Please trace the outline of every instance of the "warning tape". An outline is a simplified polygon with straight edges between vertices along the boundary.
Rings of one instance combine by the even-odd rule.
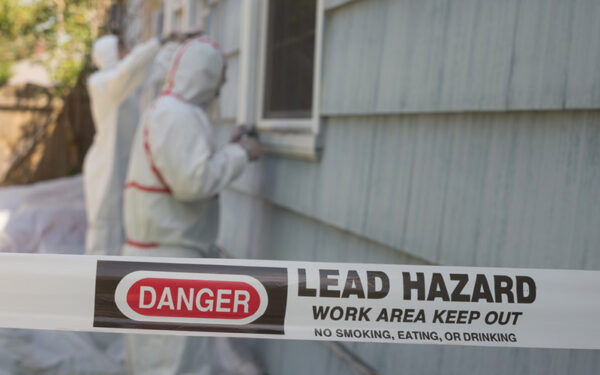
[[[134,333],[157,333],[187,335],[368,342],[525,347],[600,349],[600,271],[524,269],[271,261],[256,260],[107,257],[63,255],[0,254],[0,327]]]

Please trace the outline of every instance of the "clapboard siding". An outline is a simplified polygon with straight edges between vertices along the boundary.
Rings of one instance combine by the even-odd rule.
[[[252,166],[234,183],[234,187],[322,222],[354,233],[435,263],[463,265],[541,267],[600,269],[600,261],[597,246],[600,242],[600,135],[600,111],[548,111],[544,112],[480,113],[350,117],[328,118],[324,123],[324,154],[319,164],[271,156]]]
[[[353,351],[370,363],[378,363],[375,367],[381,375],[408,374],[440,374],[449,375],[478,374],[505,375],[520,374],[524,375],[569,374],[584,374],[588,375],[597,374],[600,369],[600,358],[595,351],[525,349],[458,347],[439,347],[428,345],[419,345],[349,344]]]
[[[257,340],[253,342],[253,346],[266,369],[269,374],[294,375],[319,374],[336,375],[352,375],[356,374],[350,365],[342,359],[336,356],[323,344],[314,342],[302,341],[264,340]]]
[[[323,61],[322,113],[330,115],[353,114],[559,109],[572,108],[600,108],[600,2],[596,0],[510,0],[500,1],[466,0],[462,1],[440,0],[380,0],[354,2],[326,13]]]
[[[208,19],[207,32],[209,36],[219,44],[226,56],[239,50],[240,46],[240,38],[241,2],[238,0],[221,0],[211,5],[210,12]]]
[[[419,264],[424,262],[352,234],[343,232],[305,216],[269,203],[262,199],[229,189],[221,198],[222,210],[220,243],[237,257],[246,258],[351,262]],[[488,374],[492,375],[567,374],[597,374],[600,370],[600,358],[595,351],[452,347],[424,345],[345,343],[353,352],[383,375],[408,374]],[[270,374],[303,375],[307,373],[340,375],[353,374],[349,365],[321,343],[311,342],[271,340],[247,340]]]
[[[324,6],[325,10],[330,10],[339,7],[344,6],[356,1],[366,1],[364,0],[324,0]]]
[[[220,91],[219,104],[220,115],[221,119],[235,119],[237,112],[237,108],[239,89],[238,91],[239,83],[239,54],[228,56],[227,60],[226,81]]]
[[[221,197],[221,215],[219,243],[233,255],[238,258],[250,258],[305,261],[382,263],[391,264],[427,264],[423,260],[349,232],[344,231],[300,214],[271,204],[260,197],[252,196],[229,188]]]
[[[238,0],[222,0],[212,5],[210,14],[207,20],[207,33],[209,37],[218,43],[227,61],[226,74],[226,81],[221,89],[220,96],[218,100],[218,113],[216,117],[222,121],[233,120],[236,116],[239,91],[239,67],[241,2]]]
[[[238,258],[381,263],[433,263],[457,265],[600,269],[600,72],[600,3],[596,0],[463,0],[325,0],[321,130],[324,148],[320,162],[309,162],[270,155],[248,167],[244,174],[222,195],[219,243]],[[381,374],[529,374],[600,374],[600,356],[594,351],[480,348],[346,343]],[[350,365],[320,343],[253,339],[250,345],[271,374],[351,374]],[[227,140],[237,103],[240,1],[222,0],[213,4],[209,32],[225,49],[228,59],[228,82],[219,101],[216,130],[222,142]]]
[[[444,347],[428,345],[384,344],[345,344],[372,366],[382,375],[413,374],[435,374],[454,375],[475,374],[498,375],[543,375],[562,374],[595,375],[600,371],[600,356],[594,351],[557,350],[457,347]],[[267,340],[257,340],[252,344],[270,373],[286,375],[320,374],[337,375],[360,374],[354,372],[321,344],[310,342]]]

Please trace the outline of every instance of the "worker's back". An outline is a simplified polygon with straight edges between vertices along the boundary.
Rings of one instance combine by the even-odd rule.
[[[218,193],[242,172],[248,161],[247,151],[237,143],[231,143],[221,148],[216,147],[211,126],[203,108],[215,98],[222,83],[224,60],[219,50],[209,41],[199,38],[190,41],[179,49],[167,78],[166,89],[145,113],[137,131],[133,145],[125,192],[124,214],[127,240],[123,255],[202,256],[216,238],[218,230]]]
[[[169,132],[178,131],[206,139],[212,138],[210,126],[202,110],[183,102],[172,96],[162,96],[146,111],[138,127],[136,136],[133,143],[129,170],[125,192],[124,217],[128,249],[124,255],[151,254],[169,256],[188,256],[193,257],[202,256],[204,251],[216,237],[218,229],[219,210],[217,198],[207,199],[179,200],[183,197],[175,197],[171,187],[155,163],[155,154],[162,151],[161,146],[154,146],[169,136]],[[161,121],[166,117],[180,125],[178,129],[171,129]],[[189,157],[193,150],[180,149],[176,151]],[[210,146],[208,153],[214,152],[214,145]]]

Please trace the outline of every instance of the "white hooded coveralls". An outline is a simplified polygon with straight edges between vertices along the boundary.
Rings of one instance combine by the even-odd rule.
[[[218,230],[219,210],[217,194],[241,174],[248,161],[247,152],[238,144],[229,144],[217,150],[210,123],[202,107],[208,105],[216,96],[221,85],[224,63],[224,58],[214,43],[204,38],[196,38],[186,43],[179,49],[167,78],[165,90],[145,113],[136,134],[132,149],[125,192],[124,213],[127,240],[123,255],[166,256],[200,256],[216,238]]]
[[[248,162],[247,152],[238,144],[230,144],[217,149],[211,127],[203,108],[216,97],[222,81],[224,58],[214,43],[203,37],[186,42],[178,51],[168,74],[164,92],[145,112],[137,131],[132,148],[124,200],[124,215],[127,240],[122,255],[140,256],[201,257],[217,237],[219,217],[217,194],[240,174]],[[131,374],[161,374],[205,373],[209,368],[211,345],[207,338],[145,335],[126,335],[127,364]]]
[[[118,53],[118,38],[112,34],[100,38],[95,42],[92,53],[94,62],[100,70],[90,76],[87,83],[96,132],[93,143],[84,160],[83,174],[86,209],[88,228],[86,235],[86,253],[101,255],[118,255],[124,242],[122,212],[123,190],[131,145],[139,119],[138,103],[131,95],[143,82],[159,49],[158,41],[153,39],[133,49],[129,55],[119,62]]]

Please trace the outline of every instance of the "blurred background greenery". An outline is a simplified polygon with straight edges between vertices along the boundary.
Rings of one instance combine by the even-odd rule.
[[[26,59],[30,59],[32,63],[42,64],[48,72],[51,80],[59,94],[68,92],[77,82],[79,75],[86,65],[86,61],[92,40],[98,35],[99,29],[96,15],[97,9],[95,1],[73,0],[0,0],[0,85],[6,84],[14,73],[13,68],[16,62]]]

